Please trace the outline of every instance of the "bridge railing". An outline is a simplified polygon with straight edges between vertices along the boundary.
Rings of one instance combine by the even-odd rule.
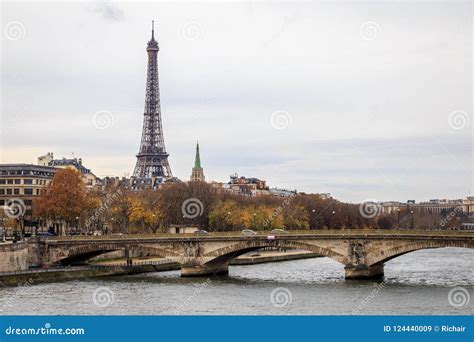
[[[118,235],[114,234],[94,236],[80,236],[41,237],[42,240],[55,241],[68,241],[75,240],[79,241],[110,240],[143,240],[159,238],[168,238],[172,239],[181,238],[198,238],[202,239],[220,237],[253,237],[273,235],[283,237],[286,235],[294,235],[315,236],[319,235],[326,236],[358,236],[362,235],[371,236],[375,235],[378,236],[408,236],[406,235],[421,236],[429,235],[432,236],[472,236],[474,231],[456,230],[431,230],[389,229],[385,230],[377,229],[349,229],[325,230],[287,230],[284,232],[260,231],[255,231],[255,235],[244,235],[239,231],[211,232],[204,234],[187,233],[183,234],[160,233],[154,234],[130,234]]]

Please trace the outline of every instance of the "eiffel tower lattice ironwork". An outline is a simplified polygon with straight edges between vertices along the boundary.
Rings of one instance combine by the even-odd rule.
[[[166,151],[164,140],[161,116],[160,95],[158,73],[158,54],[159,48],[158,43],[154,37],[154,22],[152,22],[152,36],[147,46],[148,62],[147,74],[145,106],[142,135],[139,153],[136,155],[137,161],[133,174],[134,177],[143,179],[155,177],[166,179],[171,178],[172,174],[168,161],[169,154]]]

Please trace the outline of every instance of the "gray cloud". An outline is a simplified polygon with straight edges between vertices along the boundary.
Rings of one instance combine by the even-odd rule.
[[[122,21],[125,17],[124,12],[115,4],[110,1],[98,1],[91,4],[87,6],[88,11],[94,12],[100,14],[104,19],[116,21]]]

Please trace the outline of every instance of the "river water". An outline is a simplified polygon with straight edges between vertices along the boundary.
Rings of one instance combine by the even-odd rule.
[[[413,252],[394,259],[385,265],[385,278],[383,282],[363,281],[345,281],[343,266],[328,258],[319,258],[246,266],[230,266],[228,277],[194,278],[180,278],[179,271],[161,272],[127,276],[122,276],[0,289],[0,314],[103,315],[242,315],[338,315],[343,314],[380,315],[384,314],[469,315],[473,314],[474,264],[474,250],[449,248]]]

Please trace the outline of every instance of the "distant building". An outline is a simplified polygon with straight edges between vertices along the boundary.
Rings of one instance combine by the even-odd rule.
[[[196,150],[195,161],[194,166],[192,169],[192,173],[190,179],[192,181],[205,181],[205,177],[204,174],[203,169],[201,166],[200,157],[199,144],[197,141]]]
[[[283,197],[288,197],[293,196],[297,194],[297,191],[295,190],[291,190],[276,188],[270,188],[269,191],[271,195]]]
[[[159,188],[161,184],[163,179],[160,177],[143,178],[139,178],[131,177],[130,182],[130,188],[133,190],[153,189],[157,189]]]
[[[121,178],[116,176],[114,177],[106,176],[101,179],[101,183],[102,187],[103,190],[108,187],[119,187],[130,188],[131,186],[131,179],[129,178],[123,177]]]
[[[382,202],[381,205],[381,209],[382,213],[389,214],[390,214],[397,211],[401,206],[402,205],[400,202],[396,201],[389,201],[385,202]]]
[[[232,193],[251,197],[255,197],[263,195],[269,195],[270,193],[269,189],[266,185],[266,181],[255,178],[240,177],[236,174],[230,176],[230,180],[228,183],[228,187]]]
[[[251,197],[268,196],[268,195],[273,196],[285,197],[294,196],[298,192],[295,190],[291,190],[276,188],[270,188],[266,185],[266,181],[251,177],[249,178],[243,176],[239,177],[236,173],[230,176],[230,181],[227,183],[216,182],[212,182],[211,185],[215,191],[222,192]]]
[[[440,199],[432,199],[427,202],[422,202],[416,203],[416,200],[409,200],[405,203],[394,201],[382,202],[380,203],[383,213],[389,214],[403,208],[409,210],[419,211],[427,213],[442,213],[442,212],[454,210],[454,209],[463,207],[463,200],[459,199],[454,200]],[[474,206],[470,207],[474,209]]]
[[[42,156],[38,157],[38,165],[45,166],[51,166],[57,168],[69,168],[74,169],[80,172],[84,176],[86,184],[90,189],[100,184],[100,179],[93,174],[90,169],[86,168],[82,163],[82,158],[75,158],[67,159],[69,158],[54,159],[54,156],[52,152],[48,152],[47,154]]]
[[[20,209],[18,218],[24,227],[28,227],[32,226],[32,204],[33,198],[42,194],[45,188],[49,185],[53,178],[56,171],[55,167],[29,164],[0,164],[0,207],[13,206],[17,203],[17,209]],[[22,201],[18,204],[16,201]]]
[[[317,193],[317,195],[319,195],[322,199],[326,199],[327,200],[332,199],[332,197],[330,193]]]
[[[243,176],[239,177],[237,173],[236,173],[230,176],[230,180],[228,184],[233,185],[251,185],[253,189],[254,188],[260,190],[268,190],[268,189],[266,185],[266,181],[251,177],[252,178],[248,178]]]
[[[199,229],[198,227],[186,226],[177,226],[175,225],[168,228],[168,233],[173,234],[190,234],[195,233]]]
[[[464,222],[466,223],[462,223],[460,229],[465,230],[474,230],[474,223],[472,222]]]
[[[178,183],[182,181],[176,177],[170,177],[165,179],[160,176],[153,176],[150,178],[137,178],[132,176],[129,181],[129,186],[131,190],[139,190],[150,189],[155,190],[159,188],[164,184]]]
[[[465,213],[469,216],[474,218],[474,196],[469,196],[462,202],[463,212]]]

